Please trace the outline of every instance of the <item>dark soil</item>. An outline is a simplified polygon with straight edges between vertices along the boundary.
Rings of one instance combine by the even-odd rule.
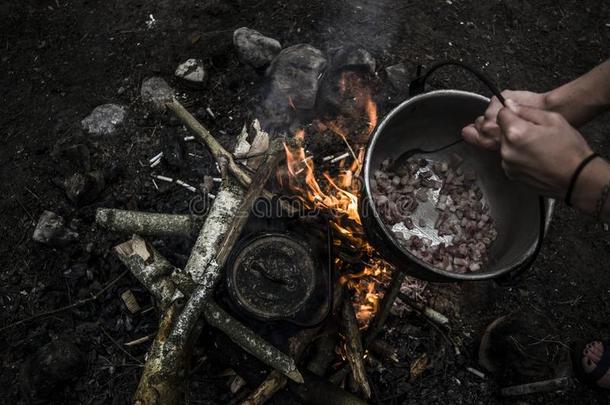
[[[142,79],[159,74],[186,95],[188,107],[228,147],[245,122],[255,118],[263,84],[261,73],[239,63],[232,44],[232,31],[245,25],[277,39],[285,46],[307,42],[325,51],[347,42],[359,43],[374,55],[382,84],[377,97],[382,115],[406,96],[390,88],[382,72],[385,67],[402,61],[414,73],[416,65],[448,58],[463,59],[483,68],[504,88],[546,90],[578,76],[608,56],[610,4],[602,0],[534,0],[473,2],[456,0],[311,1],[301,2],[225,0],[148,2],[143,0],[26,0],[1,3],[0,50],[0,141],[0,255],[0,328],[39,313],[65,306],[100,290],[125,270],[109,250],[127,237],[106,233],[94,226],[96,207],[113,207],[165,212],[187,212],[192,194],[181,188],[162,187],[157,192],[141,164],[161,150],[163,140],[184,134],[181,125],[168,115],[148,113],[138,98]],[[498,316],[520,309],[538,314],[561,328],[553,339],[567,344],[574,340],[609,336],[610,238],[599,224],[571,209],[559,206],[539,260],[518,287],[502,288],[487,284],[445,288],[456,293],[456,325],[449,336],[462,350],[458,356],[442,333],[416,315],[390,319],[385,338],[400,348],[401,363],[368,370],[373,386],[373,403],[511,403],[496,396],[498,385],[468,373],[465,367],[476,366],[476,342],[483,327]],[[29,403],[29,397],[37,397],[40,403],[75,404],[128,404],[137,384],[148,343],[124,348],[124,343],[155,332],[157,319],[147,292],[128,274],[106,291],[96,302],[40,318],[0,332],[0,400],[4,403]],[[51,152],[74,144],[87,145],[93,170],[116,168],[119,174],[90,205],[74,206],[57,184],[82,167],[83,155],[73,160]],[[232,398],[221,367],[210,360],[205,341],[195,355],[188,395],[190,403],[226,403]],[[46,376],[60,380],[50,391],[35,377],[37,350],[55,340],[72,342],[67,357],[87,365],[71,376]],[[81,132],[80,121],[97,105],[113,102],[129,106],[129,119],[117,135],[95,138]],[[61,214],[81,236],[79,242],[56,250],[31,240],[35,222],[45,209]],[[213,172],[213,163],[204,147],[191,142],[186,148],[204,158],[187,157],[172,168],[164,163],[163,170],[195,184],[201,176]],[[527,396],[527,403],[608,403],[608,394],[577,385],[564,393]],[[191,89],[176,82],[172,71],[187,58],[202,58],[211,78],[204,89]],[[610,118],[605,116],[583,129],[595,150],[610,157]],[[184,265],[191,240],[157,240],[153,243],[178,266]],[[485,91],[456,71],[441,74],[432,85]],[[426,352],[432,362],[420,377],[409,382],[409,363]],[[146,311],[131,316],[119,297],[129,287]],[[151,30],[145,25],[151,13],[158,22]],[[204,112],[208,106],[217,114],[215,120]]]

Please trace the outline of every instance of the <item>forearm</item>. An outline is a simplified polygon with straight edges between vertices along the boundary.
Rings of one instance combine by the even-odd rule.
[[[561,113],[571,125],[577,127],[582,125],[593,118],[600,113],[610,108],[610,58],[584,75],[576,79],[545,94],[545,102],[547,109]]]
[[[589,213],[596,213],[597,205],[603,189],[610,181],[610,163],[599,157],[590,162],[583,170],[579,177],[572,195],[572,203],[576,208]],[[601,212],[600,219],[603,221],[610,221],[610,197],[605,202]]]

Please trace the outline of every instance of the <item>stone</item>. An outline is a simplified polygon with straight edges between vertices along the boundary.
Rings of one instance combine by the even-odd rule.
[[[363,95],[371,93],[367,90],[373,87],[373,79],[375,74],[376,64],[375,60],[367,50],[354,45],[346,45],[329,51],[331,62],[321,81],[317,96],[316,107],[319,114],[337,114],[351,117],[350,121],[364,115]],[[358,142],[366,141],[365,133],[362,133],[364,139],[354,139]]]
[[[91,154],[87,146],[83,144],[79,144],[71,145],[58,142],[51,151],[50,155],[58,164],[62,169],[64,165],[66,170],[73,172],[76,171],[88,171],[91,167]]]
[[[71,230],[66,227],[64,218],[50,211],[44,211],[41,215],[34,231],[33,240],[47,245],[56,247],[63,246],[75,241],[78,237],[78,233]]]
[[[122,124],[127,114],[127,108],[123,106],[114,104],[105,104],[97,107],[91,112],[91,114],[82,120],[81,124],[84,130],[93,135],[112,135],[116,130],[118,126]]]
[[[386,67],[385,71],[388,80],[395,89],[399,91],[408,91],[409,81],[410,83],[409,76],[406,66],[401,63]]]
[[[264,104],[269,108],[295,108],[301,110],[308,110],[314,108],[319,85],[319,79],[326,67],[327,61],[321,51],[308,44],[298,44],[282,50],[267,69],[267,75],[270,80],[270,88]]]
[[[236,48],[240,60],[244,63],[256,68],[260,68],[269,65],[274,58],[281,52],[281,44],[276,40],[265,36],[255,30],[245,27],[241,27],[234,32],[233,37],[233,43]]]
[[[192,84],[199,85],[203,84],[207,77],[205,69],[201,60],[195,59],[189,59],[177,67],[175,71],[175,76],[183,80]]]
[[[61,340],[53,341],[41,347],[27,358],[20,368],[19,380],[22,391],[33,399],[46,399],[53,394],[54,390],[58,389],[61,385],[78,378],[84,370],[86,362],[83,354],[77,346],[72,342],[62,338]]]
[[[141,88],[141,95],[143,103],[151,106],[158,111],[164,111],[166,103],[171,101],[174,97],[174,91],[162,77],[151,77],[143,81]]]
[[[360,70],[370,74],[374,74],[376,69],[376,62],[374,58],[366,49],[353,45],[346,45],[331,51],[331,64],[330,69],[334,71],[355,70]]]
[[[103,172],[99,171],[95,171],[85,174],[75,173],[64,182],[64,189],[69,200],[75,204],[81,206],[93,202],[98,197],[105,187],[105,180]]]

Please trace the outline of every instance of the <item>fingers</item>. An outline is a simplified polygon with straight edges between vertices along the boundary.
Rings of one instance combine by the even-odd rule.
[[[476,128],[475,124],[470,124],[462,129],[462,135],[466,141],[470,143],[481,147],[486,149],[493,150],[498,150],[500,146],[499,138],[500,139],[499,133],[495,138],[487,137]]]
[[[500,110],[497,121],[501,131],[501,142],[507,141],[510,142],[517,142],[527,135],[529,129],[530,123],[522,118],[510,108],[507,107]]]
[[[495,122],[497,117],[498,112],[503,108],[503,106],[497,98],[497,97],[493,96],[489,105],[484,114],[486,120],[490,121]]]

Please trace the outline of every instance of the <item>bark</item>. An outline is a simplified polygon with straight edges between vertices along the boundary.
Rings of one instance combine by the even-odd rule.
[[[134,235],[132,239],[119,245],[115,246],[114,250],[119,259],[129,268],[132,273],[149,291],[157,300],[162,310],[166,310],[174,301],[184,296],[181,292],[177,290],[170,277],[175,270],[174,266],[162,256],[150,245],[138,235]]]
[[[101,227],[110,231],[147,236],[183,236],[188,237],[197,235],[203,224],[204,218],[200,216],[154,213],[103,208],[98,208],[96,215],[96,224]]]

